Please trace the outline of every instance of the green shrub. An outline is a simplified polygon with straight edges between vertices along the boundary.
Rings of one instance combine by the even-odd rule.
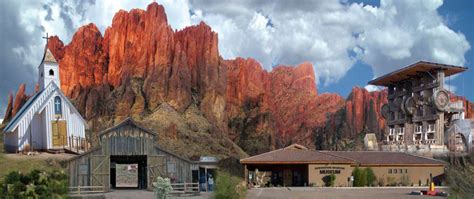
[[[245,183],[242,183],[242,179],[234,176],[232,176],[225,172],[218,172],[217,175],[215,185],[214,198],[217,199],[238,199],[245,198],[246,196],[246,188]]]
[[[171,185],[170,179],[168,178],[157,177],[155,182],[152,183],[154,188],[155,188],[154,190],[155,198],[160,199],[165,199],[169,196],[168,195],[173,189]]]
[[[368,167],[364,169],[366,174],[367,182],[367,186],[376,186],[377,184],[376,179],[378,178],[375,175],[375,174],[372,168]]]
[[[354,177],[354,186],[357,187],[362,187],[367,185],[367,174],[365,170],[366,169],[361,169],[358,167],[357,167],[353,170],[352,174]]]
[[[325,175],[327,176],[323,177],[323,181],[325,182],[325,186],[329,187],[333,187],[335,183],[336,176],[333,174],[329,175]]]
[[[33,170],[28,174],[23,174],[17,171],[13,171],[7,174],[4,179],[0,190],[0,194],[6,198],[66,198],[68,189],[67,178],[63,171],[41,172],[37,170]]]

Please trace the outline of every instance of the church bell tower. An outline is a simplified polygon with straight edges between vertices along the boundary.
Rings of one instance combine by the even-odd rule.
[[[38,82],[40,90],[41,90],[48,86],[50,82],[54,82],[60,89],[61,87],[59,75],[59,67],[57,62],[50,50],[48,48],[46,43],[43,59],[39,67],[39,80]]]

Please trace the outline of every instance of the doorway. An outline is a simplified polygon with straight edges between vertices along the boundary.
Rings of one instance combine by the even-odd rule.
[[[147,189],[147,155],[138,155],[136,156],[110,156],[110,183],[112,188],[117,189]]]

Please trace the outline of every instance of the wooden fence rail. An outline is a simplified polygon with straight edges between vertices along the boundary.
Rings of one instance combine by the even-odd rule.
[[[171,185],[173,189],[171,192],[171,194],[199,194],[199,183],[172,183]]]
[[[69,194],[74,195],[88,194],[97,193],[104,193],[105,191],[105,187],[103,186],[79,186],[75,187],[69,187]]]

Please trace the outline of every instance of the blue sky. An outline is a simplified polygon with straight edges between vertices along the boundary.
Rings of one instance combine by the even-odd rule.
[[[165,9],[171,27],[178,30],[204,21],[218,34],[220,55],[227,60],[237,57],[251,57],[260,62],[265,69],[270,70],[277,64],[296,65],[306,61],[313,63],[319,92],[334,92],[346,97],[354,86],[365,87],[371,79],[420,60],[471,67],[468,71],[447,82],[457,94],[466,96],[474,102],[474,89],[472,85],[474,78],[474,53],[472,49],[474,38],[474,0],[372,0],[368,1],[350,0],[328,0],[320,1],[308,0],[288,1],[284,0],[264,1],[243,0],[238,1],[186,0],[157,0]],[[21,83],[27,83],[27,93],[32,93],[38,76],[37,67],[40,62],[45,42],[41,37],[47,32],[51,35],[58,35],[65,44],[69,43],[73,35],[78,28],[89,23],[95,23],[102,33],[111,24],[114,14],[121,9],[128,10],[135,8],[145,9],[153,1],[147,0],[126,1],[122,0],[85,0],[81,1],[69,0],[60,1],[54,0],[26,0],[22,1],[0,1],[0,61],[0,117],[2,117],[6,107],[8,93],[15,93]]]
[[[440,14],[444,19],[449,27],[455,31],[463,33],[470,44],[473,45],[474,37],[474,1],[466,0],[452,0],[448,1],[444,1],[442,6],[438,10]],[[338,83],[319,88],[321,92],[335,92],[347,97],[354,86],[365,87],[368,81],[372,79],[374,75],[371,67],[362,61],[358,61],[354,65],[342,79],[340,79]],[[472,48],[466,52],[465,56],[466,62],[464,66],[469,68],[468,70],[455,78],[447,78],[446,82],[457,87],[456,94],[466,96],[470,101],[474,101],[474,50]],[[379,0],[368,0],[366,1],[352,1],[354,2],[367,4],[376,6],[380,6]]]

